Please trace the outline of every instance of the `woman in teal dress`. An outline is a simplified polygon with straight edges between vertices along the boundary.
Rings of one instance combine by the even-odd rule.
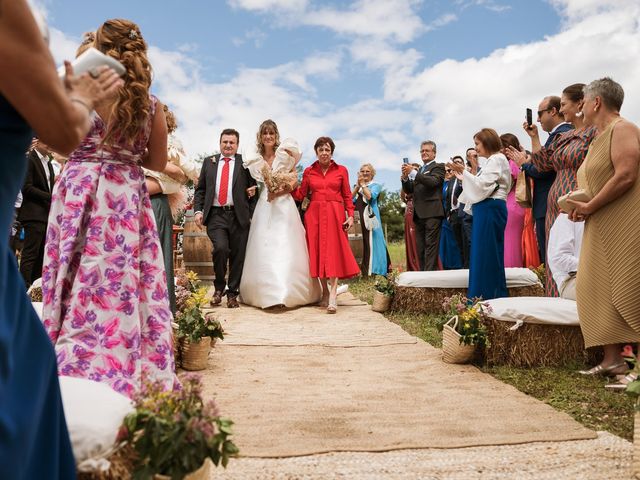
[[[379,195],[382,191],[382,185],[373,181],[376,170],[371,164],[367,163],[361,166],[358,175],[358,181],[353,190],[352,195],[354,204],[359,213],[363,239],[363,257],[361,267],[362,275],[386,275],[392,267],[384,236],[378,202]]]
[[[6,233],[0,236],[0,476],[3,480],[24,479],[75,479],[75,464],[67,430],[58,382],[56,361],[52,345],[26,294],[26,290],[14,256],[8,245],[8,234],[14,208],[14,201],[22,184],[27,165],[25,153],[33,135],[32,126],[43,142],[62,153],[69,153],[82,140],[89,127],[89,114],[95,102],[114,92],[121,84],[111,69],[94,80],[87,75],[78,78],[67,76],[65,89],[57,76],[52,58],[25,0],[0,1],[0,63],[3,73],[0,77],[0,116],[0,180],[0,230]]]

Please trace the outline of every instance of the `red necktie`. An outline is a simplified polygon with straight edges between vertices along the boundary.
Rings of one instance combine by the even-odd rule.
[[[228,189],[229,177],[229,171],[230,167],[229,166],[230,158],[223,158],[224,162],[225,162],[222,169],[221,180],[218,197],[218,201],[221,206],[225,206],[227,202]]]

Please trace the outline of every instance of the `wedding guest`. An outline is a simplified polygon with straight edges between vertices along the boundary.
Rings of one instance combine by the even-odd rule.
[[[468,269],[470,265],[471,240],[472,234],[473,216],[465,211],[465,203],[458,201],[458,216],[462,223],[462,234],[463,244],[462,248],[463,268]],[[466,150],[465,156],[466,158],[466,170],[470,172],[473,175],[477,175],[480,170],[478,154],[473,146]]]
[[[522,247],[525,211],[521,206],[516,203],[515,192],[516,181],[520,168],[518,164],[512,160],[508,160],[511,171],[512,181],[512,186],[507,198],[507,222],[505,232],[505,267],[523,267],[523,254]],[[521,150],[520,142],[516,136],[510,133],[507,133],[500,136],[501,141],[503,146],[502,153],[506,155],[506,150],[509,146],[519,151]]]
[[[74,149],[89,130],[92,107],[117,90],[122,83],[111,69],[99,69],[94,80],[88,74],[76,78],[68,65],[64,83],[58,78],[53,59],[26,1],[2,2],[0,18],[0,62],[3,72],[0,78],[0,166],[3,172],[0,177],[0,228],[7,233],[14,211],[14,204],[27,170],[26,150],[34,133],[53,149],[66,153]],[[0,362],[0,479],[74,479],[76,470],[60,394],[54,351],[41,323],[26,294],[23,281],[4,235],[0,248]]]
[[[414,209],[413,195],[400,190],[401,200],[405,203],[404,224],[405,251],[406,253],[406,265],[407,271],[420,271],[420,264],[418,256],[415,234],[415,225],[413,221]],[[413,168],[409,176],[415,178],[415,175],[420,167],[418,163],[412,163]]]
[[[382,191],[382,185],[374,181],[376,170],[369,162],[360,166],[358,174],[358,181],[354,187],[352,193],[353,202],[360,215],[363,241],[363,257],[360,269],[363,275],[385,275],[390,271],[391,263],[383,231],[378,202],[379,195]]]
[[[328,313],[337,313],[337,280],[352,277],[359,273],[359,269],[350,247],[347,232],[353,224],[354,205],[352,199],[347,169],[334,161],[332,157],[335,149],[335,142],[329,137],[319,137],[314,144],[317,160],[304,171],[301,185],[292,194],[297,201],[304,199],[311,191],[311,199],[304,218],[309,256],[311,277],[320,279],[322,286],[322,295],[321,306],[326,306]]]
[[[555,172],[555,179],[549,190],[546,206],[544,231],[540,228],[540,224],[537,220],[538,238],[541,255],[541,261],[545,262],[546,254],[546,239],[549,231],[560,211],[557,202],[558,198],[577,188],[577,171],[586,157],[589,146],[595,135],[595,129],[591,126],[585,125],[581,111],[583,99],[583,84],[573,84],[564,89],[559,103],[559,116],[552,115],[558,111],[558,97],[547,97],[541,102],[538,116],[542,129],[550,133],[547,141],[541,145],[537,127],[533,124],[530,128],[525,122],[522,126],[531,138],[532,146],[531,164],[523,163],[525,158],[522,152],[518,153],[513,149],[508,150],[512,159],[518,163],[522,163],[524,172],[531,172],[533,167],[540,172]],[[553,272],[547,272],[545,290],[548,296],[557,296],[557,288],[553,279]]]
[[[28,161],[27,173],[22,188],[23,201],[18,213],[18,220],[24,229],[24,245],[21,252],[20,271],[28,288],[34,281],[42,276],[42,272],[47,224],[51,202],[51,194],[55,180],[55,175],[51,158],[52,153],[50,148],[39,139],[34,141],[34,146],[27,155]]]
[[[446,270],[462,268],[462,261],[461,252],[458,246],[454,232],[449,220],[452,208],[451,205],[452,202],[451,197],[455,195],[456,186],[459,181],[452,173],[451,168],[445,167],[445,180],[443,186],[443,199],[445,214],[442,224],[442,228],[439,249],[439,255],[442,268]],[[461,161],[461,156],[454,159]],[[457,212],[454,212],[455,217],[457,218]],[[460,194],[461,192],[461,181],[460,183]]]
[[[469,237],[469,243],[467,246],[464,222],[465,218],[471,216],[464,213],[463,207],[458,200],[462,192],[462,181],[456,177],[450,168],[451,174],[449,184],[445,198],[445,214],[452,231],[459,252],[461,268],[468,268],[468,260],[470,245],[470,234]],[[451,161],[464,167],[465,163],[464,159],[460,156],[454,156]]]
[[[584,229],[584,221],[572,222],[566,213],[560,213],[550,230],[548,242],[548,264],[554,276],[554,280],[559,290],[560,297],[573,300],[576,300],[576,278]]]
[[[187,159],[181,143],[174,133],[177,128],[177,122],[173,113],[165,104],[163,108],[167,125],[168,137],[168,160],[163,172],[158,172],[143,167],[145,182],[150,198],[162,249],[171,312],[175,315],[176,309],[173,252],[173,230],[174,220],[178,211],[185,205],[187,196],[183,186],[188,180],[197,181],[198,173],[195,164]]]
[[[413,194],[414,206],[414,222],[416,230],[416,241],[421,270],[438,270],[438,251],[440,239],[441,225],[444,214],[442,199],[442,185],[444,181],[444,166],[436,161],[436,155],[437,151],[435,142],[429,140],[421,143],[420,150],[423,163],[413,180],[409,176],[413,168],[408,164],[403,164],[401,176],[402,188],[405,192]]]
[[[501,152],[502,144],[498,135],[493,129],[484,128],[473,136],[478,156],[488,159],[478,174],[474,175],[455,162],[447,164],[463,182],[463,192],[460,200],[473,215],[473,219],[468,298],[480,297],[490,299],[508,296],[504,267],[504,236],[507,219],[506,197],[511,188],[511,172],[507,158]]]
[[[85,378],[104,383],[120,393],[131,396],[139,390],[145,381],[160,381],[168,390],[178,384],[174,369],[170,310],[162,254],[142,167],[162,171],[167,163],[167,127],[161,103],[150,94],[151,68],[147,56],[147,46],[137,25],[129,20],[113,19],[105,22],[96,32],[94,47],[125,65],[124,85],[115,96],[97,106],[89,134],[69,157],[61,177],[54,190],[48,231],[43,274],[43,321],[56,350],[60,375]]]
[[[626,366],[621,355],[621,345],[640,342],[640,316],[637,311],[640,298],[640,206],[640,182],[638,178],[640,163],[640,128],[619,115],[624,97],[623,88],[610,78],[603,78],[592,82],[584,88],[584,101],[581,110],[586,128],[594,127],[596,136],[591,142],[586,158],[577,172],[578,186],[592,197],[588,202],[568,201],[574,208],[568,217],[574,221],[585,221],[584,233],[578,269],[577,288],[577,308],[586,347],[604,346],[604,358],[600,364],[584,373],[610,375],[625,372]],[[628,374],[618,385],[622,388],[636,377]]]

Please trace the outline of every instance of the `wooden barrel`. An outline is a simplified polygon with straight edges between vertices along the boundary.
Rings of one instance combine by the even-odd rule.
[[[198,274],[199,279],[206,283],[212,283],[214,279],[212,255],[213,247],[205,229],[199,229],[195,222],[193,212],[189,211],[185,216],[183,239],[183,265],[186,270],[193,271]]]
[[[350,246],[357,263],[360,265],[362,263],[363,253],[363,247],[362,228],[361,228],[359,212],[355,210],[354,215],[354,222],[352,226],[348,231],[348,234]]]

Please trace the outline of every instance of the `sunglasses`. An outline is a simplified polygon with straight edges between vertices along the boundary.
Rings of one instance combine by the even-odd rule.
[[[445,169],[445,173],[450,173],[453,171],[450,169]]]

